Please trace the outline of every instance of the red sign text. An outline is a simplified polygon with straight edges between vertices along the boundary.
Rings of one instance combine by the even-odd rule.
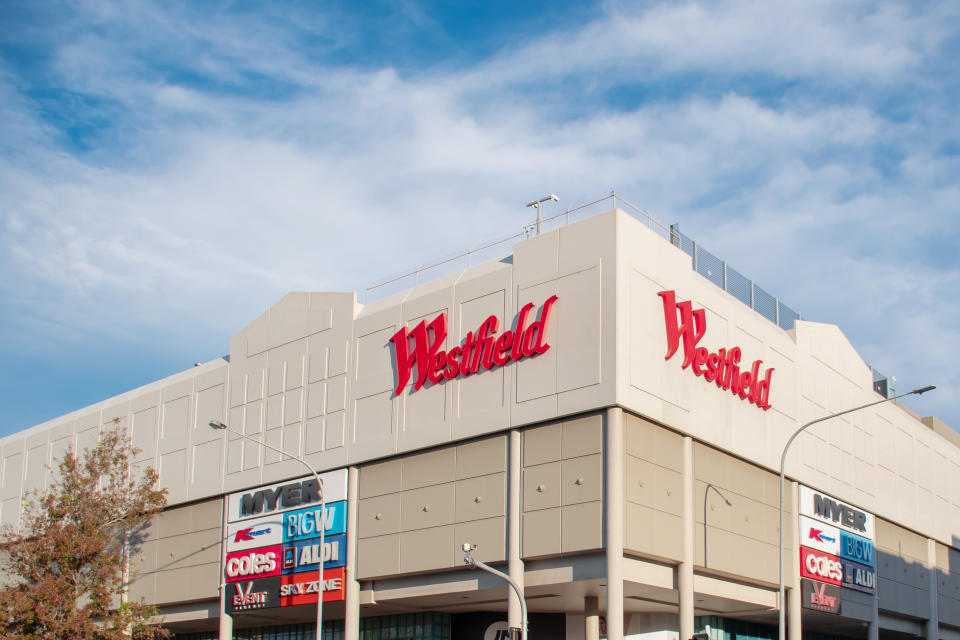
[[[677,302],[675,292],[671,290],[658,292],[663,301],[667,338],[666,361],[673,357],[682,342],[684,355],[682,369],[690,368],[696,376],[702,376],[708,382],[715,382],[717,386],[734,394],[765,410],[770,409],[769,396],[771,379],[774,368],[767,368],[762,380],[760,369],[763,360],[755,360],[750,370],[740,371],[741,348],[735,346],[729,349],[722,348],[715,352],[710,352],[707,348],[698,346],[706,331],[706,317],[704,309],[693,310],[691,301]]]
[[[398,374],[395,392],[398,396],[410,380],[414,364],[418,371],[413,387],[417,391],[428,381],[435,384],[444,379],[450,379],[475,373],[482,367],[486,369],[507,364],[509,361],[546,352],[551,346],[545,342],[545,332],[551,308],[558,298],[554,294],[544,302],[539,319],[527,324],[528,315],[534,307],[533,303],[526,304],[520,311],[515,331],[507,330],[496,337],[499,322],[496,316],[490,315],[475,332],[468,331],[463,346],[455,346],[446,351],[440,349],[447,337],[447,317],[443,312],[430,322],[422,321],[410,330],[403,328],[390,338],[394,345]],[[411,338],[413,342],[412,352],[410,342]]]

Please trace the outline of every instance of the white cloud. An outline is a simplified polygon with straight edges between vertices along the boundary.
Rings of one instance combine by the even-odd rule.
[[[838,323],[875,365],[902,379],[960,387],[947,349],[930,348],[920,336],[941,335],[944,346],[958,346],[957,304],[940,292],[957,291],[957,270],[923,254],[927,245],[958,235],[956,159],[943,153],[928,122],[947,122],[936,102],[916,105],[923,118],[892,119],[869,96],[835,97],[825,87],[911,82],[944,36],[943,7],[923,13],[861,4],[761,5],[731,2],[706,5],[607,6],[607,13],[575,30],[540,36],[461,69],[441,64],[413,75],[332,64],[300,45],[303,32],[326,35],[322,49],[336,48],[356,36],[335,33],[328,17],[272,16],[255,25],[250,17],[192,15],[192,25],[164,5],[97,5],[98,37],[82,29],[59,28],[54,70],[63,88],[105,100],[117,119],[89,153],[66,153],[53,129],[9,73],[0,79],[5,116],[0,138],[18,153],[0,156],[2,293],[13,311],[0,316],[0,333],[42,343],[54,332],[142,333],[177,325],[186,344],[227,338],[288,290],[357,290],[373,280],[516,229],[531,216],[522,203],[541,193],[560,192],[564,207],[617,189],[667,222],[681,221],[686,232],[811,319]],[[802,86],[782,96],[753,95],[748,81],[716,93],[683,86],[685,73],[730,76],[768,73]],[[586,93],[655,76],[667,84],[678,73],[672,90],[610,105]],[[162,73],[172,62],[246,87],[235,91]],[[249,73],[291,86],[288,95],[249,90]],[[887,169],[875,161],[876,150],[889,145],[902,157]],[[945,399],[931,406],[960,427],[960,415]],[[882,301],[882,308],[870,310],[864,300]]]

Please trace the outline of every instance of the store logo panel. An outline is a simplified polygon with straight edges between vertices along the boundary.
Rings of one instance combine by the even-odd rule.
[[[840,612],[842,589],[834,585],[803,578],[801,581],[801,587],[802,607],[817,611],[835,614]]]
[[[842,563],[836,556],[801,546],[800,552],[801,576],[835,585],[840,587],[843,577]]]
[[[799,489],[800,493],[800,514],[870,540],[875,540],[875,520],[873,515],[811,488],[801,485]]]
[[[227,582],[253,578],[264,578],[281,574],[280,560],[282,548],[279,544],[274,546],[257,549],[233,552],[227,554],[224,568],[225,578]]]
[[[290,542],[319,536],[322,525],[324,529],[324,536],[345,533],[346,529],[346,519],[347,501],[331,503],[327,503],[323,517],[319,507],[290,512],[283,515],[283,542]]]
[[[283,524],[280,515],[274,515],[234,523],[227,526],[227,533],[225,539],[227,552],[264,547],[282,543],[283,539]]]
[[[868,593],[874,593],[876,586],[876,572],[874,568],[848,560],[842,560],[843,568],[843,586]]]
[[[267,609],[281,606],[279,594],[281,586],[281,580],[279,576],[268,578],[236,582],[226,585],[225,606],[227,613],[233,613],[252,610]]]
[[[841,544],[840,529],[806,516],[800,516],[800,545],[812,548],[834,555],[839,555]]]
[[[314,538],[295,542],[284,546],[282,558],[282,570],[283,574],[290,573],[317,570],[320,559],[320,538]],[[346,554],[346,538],[344,534],[329,536],[324,537],[324,569],[340,567],[345,566]]]
[[[279,591],[281,606],[290,606],[317,603],[317,591],[323,589],[323,602],[342,601],[345,596],[344,584],[345,574],[344,568],[323,571],[324,578],[321,585],[317,571],[286,575],[282,576]]]
[[[235,493],[227,497],[228,521],[232,522],[276,513],[280,513],[312,504],[319,504],[321,500],[320,485],[314,476],[308,477]],[[347,469],[341,469],[319,475],[323,483],[323,491],[327,504],[347,499]]]
[[[873,542],[859,536],[842,531],[840,534],[840,556],[846,559],[852,560],[870,566],[875,566],[875,551]]]

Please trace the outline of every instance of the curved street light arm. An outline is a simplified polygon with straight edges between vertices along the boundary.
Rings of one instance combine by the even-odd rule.
[[[469,543],[464,544],[464,563],[475,568],[479,568],[504,580],[512,587],[518,598],[521,607],[522,621],[521,636],[522,640],[527,640],[528,613],[524,597],[519,586],[509,575],[491,567],[481,561],[474,559],[471,555],[471,549],[468,549]]]
[[[309,463],[301,457],[291,454],[269,444],[258,438],[253,437],[231,428],[223,422],[211,420],[208,425],[215,430],[225,430],[299,462],[309,469],[314,475],[317,481],[320,495],[320,535],[318,572],[316,640],[322,640],[322,631],[324,576],[325,531],[327,527],[327,519],[324,484],[319,472]]]
[[[778,556],[779,568],[779,586],[777,603],[779,616],[778,624],[779,640],[785,640],[785,632],[784,581],[783,561],[784,541],[784,516],[783,503],[785,479],[785,460],[790,447],[796,438],[809,427],[820,422],[894,400],[909,395],[919,395],[937,388],[931,384],[914,390],[872,402],[839,412],[827,415],[808,422],[795,431],[787,441],[781,453],[779,475],[779,552]]]

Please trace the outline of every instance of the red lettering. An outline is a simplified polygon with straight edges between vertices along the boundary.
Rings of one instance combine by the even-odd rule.
[[[442,313],[430,322],[422,321],[411,329],[402,328],[391,337],[397,363],[397,385],[394,392],[399,395],[411,380],[414,365],[418,371],[412,389],[419,390],[426,381],[436,384],[445,379],[451,379],[477,372],[482,367],[486,369],[504,365],[509,361],[544,353],[551,348],[546,341],[547,326],[552,307],[559,297],[555,295],[547,299],[542,306],[538,319],[527,325],[527,317],[535,305],[531,303],[524,305],[519,312],[515,330],[506,330],[501,336],[496,336],[499,320],[493,315],[485,319],[476,332],[468,331],[462,346],[454,346],[448,351],[440,350],[447,337],[446,314]]]
[[[397,363],[397,372],[398,378],[395,392],[398,396],[407,384],[411,376],[413,365],[417,365],[417,378],[414,384],[414,389],[420,389],[426,381],[433,359],[446,337],[446,314],[441,314],[427,325],[426,321],[422,321],[408,332],[406,328],[402,328],[390,338],[394,345]],[[415,350],[411,353],[409,349],[409,341],[412,336]],[[431,333],[433,337],[432,343],[429,338]]]
[[[706,331],[706,325],[705,310],[692,310],[692,302],[688,301],[677,303],[674,291],[661,291],[658,295],[662,298],[664,309],[667,337],[667,354],[665,359],[669,360],[676,352],[682,337],[684,349],[684,358],[681,368],[687,368],[693,360],[696,346]],[[680,316],[679,323],[677,318],[678,311]]]
[[[472,368],[472,353],[475,345],[472,331],[468,331],[466,337],[461,354],[460,375],[467,375],[476,370]]]
[[[459,363],[457,359],[461,353],[461,349],[458,345],[449,350],[446,357],[447,367],[443,373],[444,378],[449,379],[453,379],[458,375],[459,369]]]
[[[704,347],[698,346],[706,331],[706,317],[704,309],[693,309],[691,301],[677,302],[675,291],[660,291],[659,295],[663,303],[667,344],[666,360],[670,360],[683,344],[684,355],[681,368],[690,367],[695,376],[702,376],[708,382],[714,382],[719,387],[765,410],[770,408],[769,398],[770,382],[773,369],[769,367],[762,378],[760,370],[762,360],[753,361],[751,369],[742,371],[739,366],[742,353],[740,347],[721,348],[714,354]],[[529,341],[528,336],[523,334],[523,343],[525,348]],[[544,316],[549,304],[545,303]]]
[[[509,359],[509,351],[511,347],[513,339],[513,332],[507,329],[496,341],[492,357],[494,364],[502,366],[507,363]]]
[[[491,369],[493,365],[492,359],[493,355],[494,338],[488,334],[496,333],[498,323],[497,316],[489,316],[483,323],[478,331],[477,341],[481,346],[482,357],[480,358],[480,362],[484,369]]]
[[[692,368],[694,374],[698,376],[702,375],[706,372],[702,368],[709,356],[709,351],[703,347],[697,347]]]

